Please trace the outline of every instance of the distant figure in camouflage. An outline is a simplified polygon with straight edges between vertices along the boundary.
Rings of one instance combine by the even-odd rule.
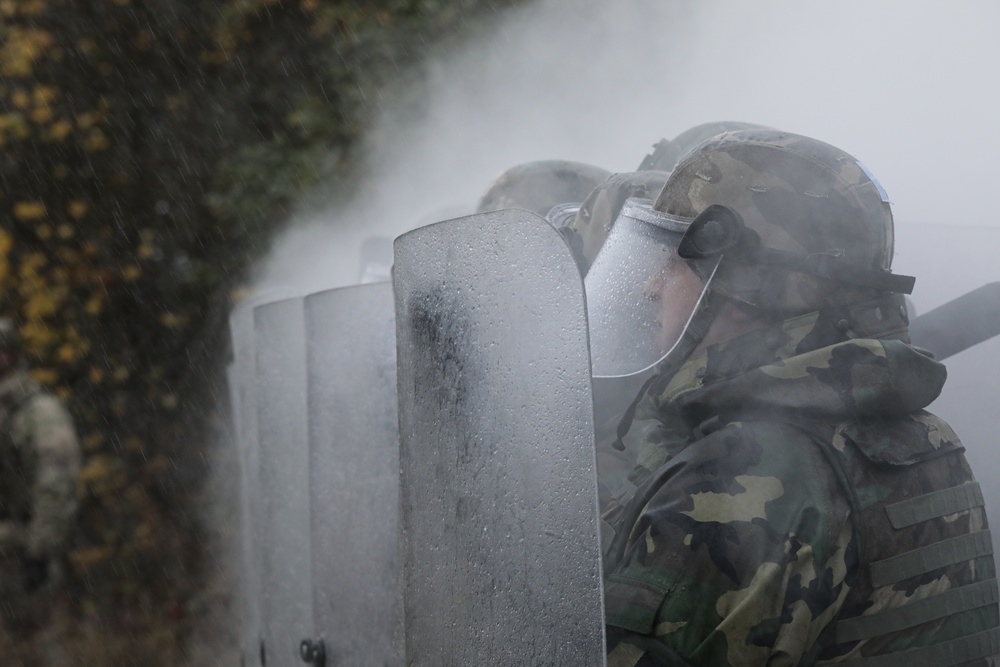
[[[602,168],[584,163],[564,160],[540,160],[521,164],[508,169],[495,179],[480,199],[476,209],[477,213],[513,208],[519,208],[532,211],[541,216],[546,216],[554,206],[565,203],[582,202],[589,192],[612,174]]]
[[[925,410],[944,386],[945,367],[909,345],[904,295],[914,279],[890,273],[894,227],[886,193],[859,161],[833,146],[805,137],[769,130],[746,130],[716,136],[682,158],[655,201],[629,200],[586,279],[594,374],[612,378],[653,371],[623,422],[641,446],[639,465],[603,506],[602,521],[609,667],[667,665],[718,667],[835,664],[861,667],[995,665],[1000,657],[995,569],[982,495],[964,456],[962,443],[947,424]]]
[[[22,622],[21,613],[31,614],[24,598],[47,587],[58,574],[60,558],[66,545],[77,509],[77,479],[81,462],[81,455],[71,417],[58,399],[42,389],[31,377],[17,341],[17,336],[10,320],[0,317],[0,607],[8,624]]]
[[[546,219],[562,233],[583,273],[585,265],[579,235],[574,233],[570,225],[585,198],[596,187],[607,179],[611,173],[599,167],[585,163],[565,160],[538,160],[517,165],[508,169],[495,179],[480,199],[475,212],[482,213],[511,208],[517,208],[531,211]]]
[[[685,154],[707,139],[724,132],[728,132],[752,129],[771,129],[757,124],[735,121],[714,121],[700,124],[692,127],[678,134],[673,140],[663,139],[653,146],[653,151],[644,158],[638,168],[639,172],[653,170],[669,172]]]
[[[658,194],[678,159],[704,140],[727,131],[750,129],[767,129],[760,125],[731,121],[720,121],[700,124],[681,133],[673,140],[664,139],[654,145],[654,150],[644,158],[636,172],[614,174],[594,189],[575,210],[575,214],[563,230],[584,274],[594,262],[626,201],[632,198],[652,199]],[[603,504],[634,467],[639,453],[636,447],[626,447],[615,437],[630,395],[634,394],[645,379],[641,374],[629,378],[616,379],[596,378],[593,382],[598,470],[600,474],[599,490]],[[641,436],[633,432],[629,437],[633,440]]]

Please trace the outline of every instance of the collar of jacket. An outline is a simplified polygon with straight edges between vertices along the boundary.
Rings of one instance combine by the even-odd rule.
[[[947,375],[944,366],[909,346],[905,306],[894,294],[801,315],[716,345],[684,364],[663,389],[650,397],[656,411],[679,410],[687,424],[696,425],[717,416],[726,421],[751,414],[762,415],[790,409],[805,417],[862,417],[872,415],[903,414],[926,407],[939,394]]]

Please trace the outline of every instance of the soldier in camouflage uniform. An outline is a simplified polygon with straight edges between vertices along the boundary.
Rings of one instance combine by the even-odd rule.
[[[567,229],[571,231],[568,240],[583,274],[587,272],[624,204],[629,198],[652,198],[661,190],[669,175],[664,171],[639,171],[613,175],[591,192],[584,201]],[[615,448],[611,446],[616,440],[616,430],[630,399],[642,385],[643,377],[617,379],[595,378],[593,384],[594,417],[597,466],[600,474],[599,491],[603,504],[636,465],[636,448]]]
[[[730,121],[703,123],[684,131],[672,140],[663,139],[654,146],[654,150],[644,158],[636,172],[614,174],[590,192],[563,231],[584,274],[589,270],[627,200],[631,198],[651,199],[660,191],[678,159],[704,140],[721,132],[748,129],[765,129],[761,125]],[[638,447],[610,446],[618,441],[616,432],[624,411],[628,406],[628,395],[634,395],[645,378],[640,375],[625,379],[595,378],[593,389],[594,393],[597,465],[600,474],[599,491],[603,505],[635,466]]]
[[[602,509],[608,666],[689,665],[716,667],[837,664],[861,667],[995,665],[1000,654],[995,567],[982,497],[953,429],[924,409],[939,394],[947,374],[941,364],[910,346],[902,294],[911,291],[912,279],[889,272],[893,248],[892,216],[884,190],[854,157],[819,141],[771,130],[751,130],[717,135],[680,161],[655,202],[630,200],[586,279],[595,375],[621,376],[650,366],[656,370],[625,416],[630,435],[641,443],[640,464]]]
[[[77,479],[81,461],[81,455],[71,417],[55,396],[44,391],[31,377],[19,349],[13,325],[9,320],[0,317],[0,569],[0,605],[9,624],[24,621],[19,616],[32,614],[31,594],[46,588],[58,574],[60,557],[66,544],[77,509]]]

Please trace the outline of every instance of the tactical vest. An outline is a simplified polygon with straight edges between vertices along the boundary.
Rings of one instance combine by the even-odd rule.
[[[841,610],[800,664],[807,665],[854,655],[838,665],[854,667],[942,667],[965,664],[987,664],[984,659],[1000,655],[1000,619],[993,549],[981,491],[963,455],[964,448],[946,423],[924,411],[914,416],[868,423],[846,422],[836,426],[770,414],[769,421],[782,421],[804,431],[821,449],[857,517],[854,527],[860,565]],[[639,468],[617,490],[614,501],[602,513],[602,545],[605,575],[616,570],[625,552],[629,532],[660,485],[658,473]],[[695,428],[693,448],[705,433],[721,427],[717,422]]]
[[[812,430],[813,436],[826,453],[861,520],[858,577],[836,621],[828,628],[838,648],[862,648],[865,655],[839,664],[855,667],[944,667],[1000,655],[1000,618],[997,611],[998,593],[992,543],[981,490],[964,458],[964,447],[945,422],[925,412],[913,417],[865,423],[847,422],[831,435]],[[928,442],[940,437],[937,447],[911,447],[912,443]],[[904,641],[911,647],[901,651],[894,648]],[[874,488],[886,492],[884,498],[872,492]]]

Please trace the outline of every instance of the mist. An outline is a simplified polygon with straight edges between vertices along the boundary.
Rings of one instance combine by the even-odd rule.
[[[1000,62],[1000,42],[993,33],[1000,22],[1000,5],[984,0],[948,4],[926,0],[906,2],[859,0],[807,3],[784,0],[750,3],[722,1],[634,0],[614,4],[591,0],[542,0],[500,15],[492,27],[402,76],[382,94],[365,142],[364,181],[356,196],[314,217],[299,220],[278,240],[260,273],[264,285],[305,293],[358,282],[360,244],[371,235],[394,237],[420,225],[470,212],[495,177],[515,164],[542,159],[568,159],[591,163],[613,171],[633,171],[658,139],[672,137],[699,123],[722,120],[753,122],[818,138],[848,151],[867,165],[889,194],[896,222],[895,272],[918,276],[913,302],[921,313],[999,277],[995,254],[1000,247],[1000,217],[993,212],[1000,138],[995,116],[1000,102],[995,69]],[[983,362],[1000,359],[1000,341],[995,339],[948,360],[951,378],[942,398],[931,407],[976,441],[992,442],[982,416],[990,414],[1000,383]],[[979,463],[987,456],[983,450],[969,456]]]
[[[1000,42],[991,34],[1000,17],[1000,6],[984,1],[944,6],[937,2],[842,2],[800,3],[784,0],[750,3],[637,0],[613,5],[592,0],[541,0],[518,11],[499,15],[494,27],[404,76],[384,93],[366,141],[365,180],[355,198],[310,219],[300,220],[277,243],[262,272],[264,283],[284,283],[307,291],[353,283],[358,276],[357,251],[363,238],[372,235],[394,236],[437,219],[435,213],[470,209],[496,176],[514,164],[539,159],[570,159],[592,163],[613,171],[633,171],[655,142],[703,122],[721,120],[754,122],[818,138],[845,149],[863,161],[888,190],[899,227],[911,222],[1000,226],[998,218],[989,214],[1000,135],[993,120],[998,102],[994,66],[1000,62]],[[418,95],[397,92],[418,85]],[[407,101],[405,106],[391,106],[393,99]]]
[[[805,3],[786,0],[746,3],[717,1],[631,0],[612,4],[595,0],[542,0],[500,15],[489,29],[401,75],[376,101],[364,147],[361,188],[321,213],[295,219],[259,270],[259,287],[287,294],[306,294],[358,282],[360,244],[370,236],[396,237],[417,226],[470,212],[495,177],[515,164],[542,159],[580,160],[616,172],[633,171],[656,142],[704,122],[725,120],[757,123],[817,138],[848,151],[866,165],[889,193],[897,223],[895,272],[918,276],[913,301],[922,313],[987,282],[1000,280],[995,254],[1000,245],[1000,220],[992,206],[1000,138],[994,119],[1000,98],[995,83],[1000,50],[994,27],[1000,23],[1000,5],[982,0],[945,5],[939,2],[846,1]],[[991,450],[996,432],[989,419],[1000,385],[994,371],[1000,358],[1000,340],[996,339],[948,359],[950,379],[943,396],[929,408],[951,422],[963,439],[995,520],[1000,469]]]

